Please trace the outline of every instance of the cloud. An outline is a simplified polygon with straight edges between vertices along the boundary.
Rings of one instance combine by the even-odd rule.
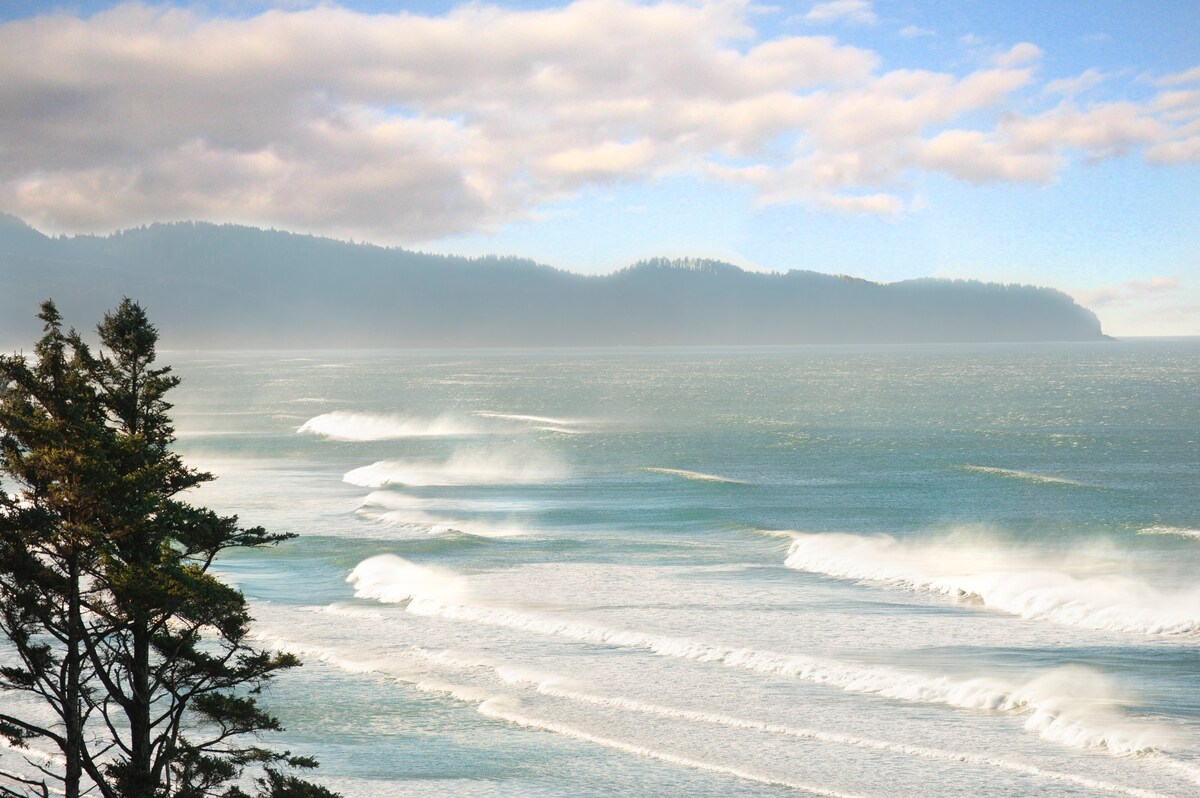
[[[1200,65],[1185,71],[1165,76],[1158,80],[1158,84],[1169,86],[1194,83],[1200,83]]]
[[[1027,65],[1040,59],[1044,53],[1040,47],[1028,42],[1023,42],[1015,45],[1007,51],[994,56],[994,63],[1000,67],[1015,67]]]
[[[809,21],[817,23],[846,22],[861,24],[875,24],[877,18],[870,0],[829,0],[825,2],[819,2],[814,4],[804,17]]]
[[[1059,79],[1050,81],[1044,86],[1044,92],[1050,94],[1061,94],[1071,96],[1083,93],[1097,86],[1106,79],[1106,75],[1095,69],[1089,69],[1075,77]]]
[[[913,38],[933,36],[937,34],[932,30],[923,28],[916,25],[909,25],[899,30],[899,34],[905,38]]]
[[[1169,299],[1181,290],[1181,280],[1177,275],[1166,277],[1154,277],[1147,280],[1129,280],[1117,286],[1104,286],[1086,291],[1076,292],[1074,297],[1080,304],[1091,307],[1098,307],[1124,305],[1149,299],[1158,300]]]
[[[1187,72],[1167,77],[1150,100],[1050,105],[1034,76],[1040,47],[1020,42],[985,67],[966,72],[888,69],[878,53],[825,36],[761,36],[751,24],[758,12],[749,0],[644,3],[633,0],[577,0],[564,7],[521,11],[471,4],[441,15],[361,13],[327,4],[227,18],[170,6],[120,5],[84,18],[61,12],[0,24],[0,207],[52,231],[102,231],[149,221],[194,218],[252,223],[411,245],[536,215],[585,187],[687,174],[752,188],[759,204],[792,203],[834,212],[892,215],[913,211],[912,178],[931,171],[969,182],[1050,182],[1077,158],[1099,160],[1141,149],[1149,160],[1165,164],[1200,161],[1200,96]],[[867,22],[870,2],[815,4],[809,12]]]

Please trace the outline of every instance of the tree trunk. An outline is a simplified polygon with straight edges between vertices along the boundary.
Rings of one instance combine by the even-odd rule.
[[[64,777],[64,791],[66,798],[79,798],[82,773],[83,744],[81,679],[83,626],[80,603],[80,567],[78,554],[74,551],[69,555],[68,570],[69,583],[68,630],[68,644],[66,654],[66,680],[63,713],[66,742]]]

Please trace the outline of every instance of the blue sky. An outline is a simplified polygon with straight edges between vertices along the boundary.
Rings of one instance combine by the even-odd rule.
[[[1099,314],[1108,332],[1120,335],[1200,333],[1200,3],[832,0],[765,5],[736,0],[655,3],[613,0],[484,4],[371,2],[39,3],[0,2],[0,207],[51,233],[103,232],[157,220],[198,219],[247,223],[444,252],[513,254],[580,271],[606,272],[653,255],[716,257],[759,270],[813,269],[888,281],[929,276],[1037,283],[1062,288]]]

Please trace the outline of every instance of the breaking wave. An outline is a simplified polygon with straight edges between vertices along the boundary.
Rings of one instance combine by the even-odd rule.
[[[298,428],[297,432],[318,435],[335,440],[348,441],[373,441],[420,437],[447,437],[480,434],[487,432],[487,428],[468,420],[445,415],[432,419],[423,419],[391,414],[383,414],[343,411],[334,411],[311,418]]]
[[[433,535],[462,534],[486,538],[501,538],[525,535],[530,530],[519,524],[479,519],[462,519],[428,512],[423,509],[424,500],[416,502],[411,506],[390,506],[386,503],[380,504],[375,501],[387,502],[386,497],[379,497],[379,492],[375,492],[355,511],[358,515],[369,520],[417,530],[424,534]]]
[[[866,536],[838,533],[793,533],[793,541],[785,562],[789,568],[901,589],[975,600],[988,607],[1024,617],[1096,630],[1174,635],[1200,632],[1200,589],[1172,591],[1155,588],[1131,578],[1111,575],[1078,576],[1070,572],[1068,564],[1056,565],[1043,553],[959,543],[948,540],[909,543],[886,535]]]
[[[1176,527],[1171,526],[1155,525],[1156,526],[1145,527],[1139,530],[1139,534],[1146,535],[1162,535],[1196,539],[1200,539],[1200,529]]]
[[[827,798],[853,798],[856,794],[839,791],[816,785],[802,783],[670,753],[621,740],[592,733],[557,721],[534,718],[516,711],[511,707],[511,703],[502,697],[492,697],[479,704],[478,711],[483,715],[517,725],[547,731],[627,753],[654,759],[670,764],[729,776],[766,785],[783,787]]]
[[[390,554],[363,560],[348,577],[357,597],[387,603],[406,604],[409,613],[545,634],[581,642],[647,650],[657,655],[734,667],[760,673],[791,678],[848,691],[912,702],[1026,715],[1025,728],[1049,740],[1077,748],[1102,749],[1117,755],[1148,753],[1177,746],[1176,737],[1164,729],[1125,718],[1116,710],[1127,703],[1108,679],[1096,671],[1079,666],[1060,667],[1023,682],[993,677],[963,679],[851,662],[725,646],[645,632],[600,627],[550,615],[536,614],[501,606],[472,603],[464,582],[450,573],[415,565]]]
[[[380,488],[392,485],[419,487],[503,484],[528,484],[558,481],[568,477],[568,470],[562,462],[548,455],[490,449],[486,450],[459,450],[443,461],[411,459],[407,460],[384,460],[347,472],[343,478],[347,483],[369,488]]]
[[[570,427],[581,423],[575,420],[533,415],[516,414],[487,411],[478,411],[473,414],[480,417],[534,423],[558,427]]]
[[[1079,487],[1089,487],[1083,483],[1069,479],[1044,475],[1013,469],[966,464],[960,467],[964,470],[979,473],[989,474],[1014,479],[1037,483],[1058,484]]]
[[[657,467],[645,467],[640,470],[647,472],[663,474],[679,477],[688,480],[708,482],[745,485],[750,483],[742,480],[711,474],[680,469]]]

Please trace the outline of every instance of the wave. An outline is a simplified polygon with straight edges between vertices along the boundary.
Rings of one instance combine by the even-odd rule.
[[[1101,791],[1140,798],[1161,798],[1158,793],[1070,773],[1051,770],[1006,758],[922,746],[817,729],[798,727],[735,717],[720,713],[683,709],[621,696],[599,695],[578,689],[574,679],[491,662],[481,658],[465,660],[448,651],[434,652],[416,647],[410,652],[440,666],[464,670],[485,668],[507,684],[527,684],[543,695],[583,704],[719,726],[916,757],[934,761],[966,764],[1003,770]],[[1162,761],[1172,767],[1183,765],[1173,760]]]
[[[772,786],[780,786],[828,798],[859,798],[855,795],[819,786],[792,781],[666,752],[618,739],[595,734],[557,721],[534,718],[517,712],[512,698],[475,687],[453,684],[421,677],[417,674],[397,674],[379,661],[358,661],[321,648],[295,644],[279,638],[260,635],[260,639],[271,640],[271,645],[278,650],[316,659],[351,673],[383,672],[410,684],[422,692],[447,695],[458,701],[477,704],[477,711],[487,717],[524,727],[546,731],[635,755],[659,760],[667,763]]]
[[[366,505],[356,511],[359,515],[368,519],[402,527],[416,529],[427,535],[440,535],[461,534],[484,538],[503,538],[527,535],[530,530],[518,524],[478,520],[457,519],[413,509],[405,510],[378,510]]]
[[[478,711],[485,716],[504,721],[520,726],[548,731],[627,753],[654,759],[670,764],[734,777],[743,780],[771,786],[778,786],[828,798],[851,798],[856,795],[820,786],[798,782],[683,756],[596,734],[556,721],[534,718],[512,710],[504,698],[490,698],[478,706]]]
[[[487,411],[477,411],[473,414],[480,417],[536,423],[556,427],[570,427],[582,423],[575,420],[533,415],[516,414]]]
[[[688,480],[729,484],[747,485],[751,483],[746,481],[717,475],[674,468],[650,467],[642,467],[641,471],[676,476]]]
[[[433,566],[416,564],[394,555],[386,554],[375,556],[361,562],[354,569],[348,581],[370,586],[371,597],[383,603],[401,603],[421,597],[434,596],[445,601],[461,601],[469,597],[465,580],[455,572]]]
[[[994,475],[1037,483],[1058,484],[1079,487],[1090,487],[1083,483],[1069,479],[1044,475],[1013,469],[966,464],[960,467],[964,470],[974,472]]]
[[[1161,525],[1156,525],[1143,528],[1139,530],[1139,534],[1146,535],[1162,535],[1173,536],[1196,539],[1200,539],[1200,529],[1176,527]]]
[[[577,435],[584,434],[583,430],[565,427],[549,426],[541,426],[534,428],[540,431],[569,435]]]
[[[495,502],[480,502],[480,500],[431,498],[420,497],[394,491],[372,491],[362,502],[355,511],[360,517],[394,526],[418,529],[424,534],[441,535],[458,533],[483,538],[510,538],[528,533],[528,529],[514,523],[489,521],[484,518],[458,518],[444,515],[430,510],[466,510],[470,511],[493,510],[507,506],[514,510],[518,505],[499,505]]]
[[[421,568],[390,554],[365,560],[346,579],[355,586],[355,596],[385,603],[405,604],[408,613],[533,632],[589,643],[647,650],[657,655],[721,665],[800,680],[847,691],[912,702],[1026,715],[1025,728],[1046,739],[1077,748],[1103,749],[1115,755],[1140,754],[1176,747],[1177,737],[1158,727],[1132,721],[1115,711],[1126,703],[1103,675],[1082,666],[1061,667],[1023,682],[992,678],[961,679],[843,661],[716,645],[699,641],[636,631],[600,627],[552,616],[530,613],[501,606],[461,603],[464,592],[460,583],[409,578]]]
[[[317,435],[335,440],[348,441],[373,441],[420,437],[448,437],[481,434],[488,432],[487,428],[463,419],[445,415],[432,419],[423,419],[391,414],[383,414],[343,411],[334,411],[311,418],[298,428],[297,432]]]
[[[347,472],[343,478],[345,482],[367,488],[379,488],[395,485],[416,487],[509,484],[529,484],[560,481],[568,476],[567,467],[560,461],[547,455],[490,449],[490,450],[459,450],[443,461],[419,460],[384,460]]]
[[[1028,618],[1097,630],[1169,635],[1200,633],[1200,589],[1172,591],[1158,589],[1128,577],[1106,575],[1078,576],[1071,573],[1066,563],[1057,566],[1048,562],[1046,554],[947,541],[907,542],[886,535],[864,536],[841,533],[795,533],[785,564],[790,568],[839,578],[858,580],[888,587],[979,601],[984,606]]]
[[[502,683],[517,686],[528,685],[542,695],[576,703],[687,721],[908,756],[934,761],[990,768],[1133,798],[1165,798],[1161,793],[1078,774],[1054,770],[1015,760],[983,754],[943,749],[819,729],[799,727],[730,716],[722,713],[692,710],[658,704],[628,697],[590,693],[575,679],[493,661],[483,656],[465,657],[449,650],[432,651],[418,647],[403,650],[400,655],[364,660],[347,656],[339,651],[316,646],[297,644],[261,631],[255,634],[278,650],[317,660],[354,674],[378,674],[412,685],[423,692],[441,693],[466,702],[504,701],[490,690],[445,683],[430,679],[425,667],[399,664],[407,656],[444,668],[462,672],[484,669]],[[1192,766],[1154,752],[1150,756],[1154,761],[1191,779],[1195,778]]]

